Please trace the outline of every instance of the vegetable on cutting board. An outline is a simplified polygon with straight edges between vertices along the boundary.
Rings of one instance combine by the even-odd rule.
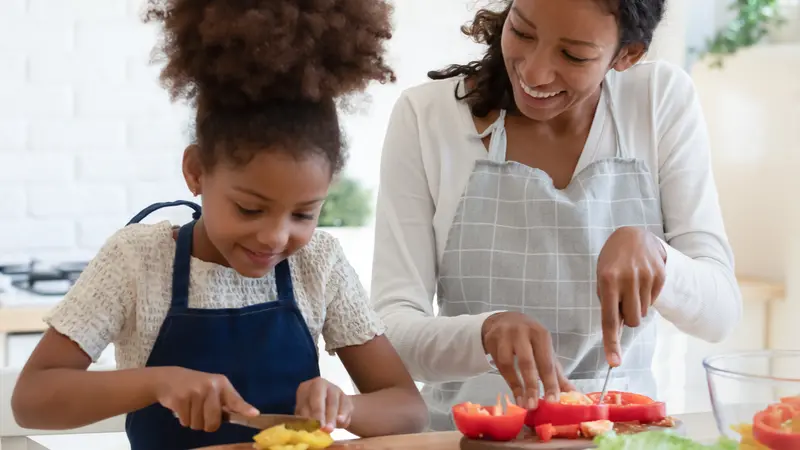
[[[321,430],[310,432],[303,430],[294,430],[288,429],[283,425],[277,425],[262,431],[254,437],[254,448],[258,450],[321,450],[326,448],[333,444],[333,438],[327,433]]]
[[[499,395],[495,406],[483,406],[467,402],[453,406],[452,411],[455,425],[462,434],[471,439],[488,439],[498,441],[509,441],[515,439],[522,430],[527,412],[527,410],[511,403],[506,396],[505,401],[505,406],[501,403]]]
[[[608,419],[614,422],[636,422],[647,424],[659,422],[667,417],[665,403],[656,401],[644,395],[626,392],[609,391],[602,402],[609,406]],[[601,392],[595,392],[586,395],[595,403],[599,403]]]
[[[559,402],[554,402],[540,401],[536,409],[529,410],[524,423],[531,428],[535,428],[540,425],[550,424],[554,426],[567,425],[574,425],[586,422],[591,422],[603,420],[609,420],[609,409],[608,405],[598,405],[587,396],[577,392],[562,393]]]

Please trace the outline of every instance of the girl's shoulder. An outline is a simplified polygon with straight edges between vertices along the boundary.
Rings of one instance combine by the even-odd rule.
[[[164,259],[169,261],[173,259],[175,247],[173,236],[173,225],[166,221],[153,224],[145,224],[139,223],[126,226],[118,230],[106,240],[98,256],[123,260],[133,263],[137,260],[153,262]]]

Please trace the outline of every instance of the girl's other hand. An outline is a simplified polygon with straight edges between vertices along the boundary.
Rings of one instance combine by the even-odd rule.
[[[305,382],[300,385],[297,392],[296,415],[319,420],[322,425],[322,430],[329,433],[338,428],[347,428],[350,424],[353,408],[353,404],[350,398],[337,386],[320,377]]]

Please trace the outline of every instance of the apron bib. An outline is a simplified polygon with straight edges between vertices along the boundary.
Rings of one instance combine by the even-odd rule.
[[[479,138],[491,135],[488,159],[477,161],[455,215],[439,268],[437,296],[440,316],[454,316],[502,310],[521,312],[535,319],[551,332],[554,350],[568,377],[582,392],[600,391],[608,368],[603,349],[600,305],[596,284],[597,256],[608,238],[618,227],[631,226],[643,228],[663,238],[663,224],[657,186],[644,162],[627,157],[605,82],[603,92],[617,134],[617,151],[614,157],[594,161],[576,174],[564,190],[556,189],[550,176],[543,171],[506,159],[505,111]],[[652,307],[637,329],[625,328],[622,335],[623,365],[612,372],[609,390],[628,390],[655,396],[656,387],[651,368],[656,336],[656,312]],[[455,429],[449,409],[455,404],[466,401],[493,405],[498,394],[512,394],[497,370],[464,381],[427,384],[422,391],[431,413],[431,429],[438,431]]]
[[[294,414],[297,387],[303,382],[319,376],[317,348],[294,298],[289,260],[282,260],[275,268],[277,300],[235,309],[194,309],[188,307],[191,254],[195,221],[200,218],[200,207],[192,202],[178,201],[152,205],[135,216],[129,223],[136,223],[157,209],[184,204],[195,210],[194,221],[181,227],[178,233],[173,270],[171,305],[145,366],[177,366],[199,371],[225,375],[243,398],[262,413]],[[180,450],[235,443],[250,442],[258,430],[224,422],[216,432],[210,433],[182,427],[171,411],[157,403],[126,415],[126,432],[133,450]]]

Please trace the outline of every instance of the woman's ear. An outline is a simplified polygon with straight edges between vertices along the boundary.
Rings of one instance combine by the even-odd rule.
[[[637,64],[646,54],[646,49],[643,43],[632,43],[624,46],[612,63],[611,67],[618,72],[622,72]]]
[[[203,167],[200,159],[199,148],[196,144],[190,144],[185,150],[183,154],[182,169],[185,180],[189,189],[195,197],[202,194]]]

